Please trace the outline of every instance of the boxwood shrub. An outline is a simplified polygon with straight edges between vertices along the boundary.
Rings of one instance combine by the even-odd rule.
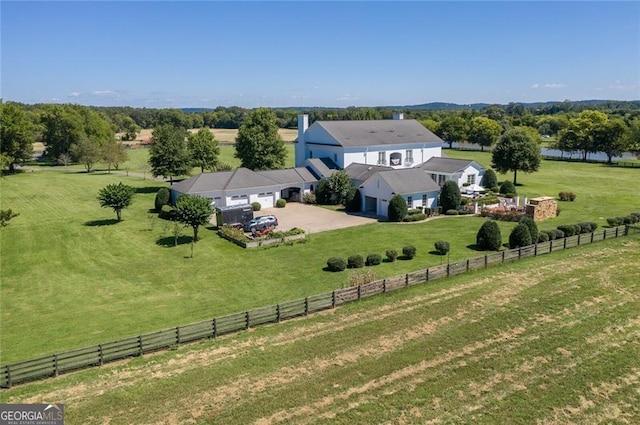
[[[260,211],[261,209],[261,204],[258,202],[254,202],[251,204],[252,206],[253,211]]]
[[[276,208],[284,208],[286,205],[286,200],[282,198],[279,198],[276,202]]]
[[[509,247],[512,249],[527,246],[532,244],[532,240],[530,231],[527,225],[523,223],[519,223],[512,231],[509,236]]]
[[[398,255],[397,251],[392,249],[393,250],[387,250],[385,253],[386,256],[389,262],[395,262],[398,256]]]
[[[163,206],[168,204],[170,199],[170,192],[168,188],[164,187],[161,187],[156,194],[154,206],[155,206],[155,211],[160,213]]]
[[[446,255],[450,250],[450,245],[447,241],[443,241],[441,240],[436,242],[435,241],[434,247],[435,245],[435,250],[441,255]]]
[[[364,265],[364,260],[362,256],[363,255],[357,254],[355,255],[349,256],[347,260],[347,267],[350,268],[362,268]]]
[[[412,259],[415,257],[416,253],[416,248],[412,246],[404,246],[402,250],[404,258],[408,259]]]
[[[332,257],[327,260],[327,266],[329,270],[329,271],[336,272],[344,271],[345,270],[347,265],[344,259],[340,257]]]
[[[538,234],[538,238],[537,242],[540,243],[546,242],[549,241],[549,234],[545,232],[541,232]]]
[[[381,255],[377,254],[369,254],[367,257],[366,261],[366,265],[368,266],[372,266],[379,265],[382,261],[382,259]]]
[[[576,230],[575,225],[561,225],[556,228],[564,233],[564,237],[568,237],[572,236],[576,234]]]

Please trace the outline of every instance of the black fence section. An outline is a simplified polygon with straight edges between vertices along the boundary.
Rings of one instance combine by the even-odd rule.
[[[277,322],[336,307],[346,303],[413,285],[427,282],[525,258],[532,257],[608,239],[640,233],[640,226],[623,225],[618,227],[602,229],[596,232],[563,238],[515,249],[505,250],[478,257],[441,265],[381,280],[358,286],[339,289],[329,292],[279,304],[237,313],[127,338],[4,365],[0,367],[0,387],[7,388],[19,383],[58,375],[62,373],[99,365],[121,359],[138,356],[180,344],[236,332],[264,324]]]

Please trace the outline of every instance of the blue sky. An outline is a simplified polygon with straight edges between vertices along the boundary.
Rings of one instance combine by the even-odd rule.
[[[1,1],[1,98],[28,103],[54,102],[104,106],[168,107],[265,106],[352,106],[409,105],[429,102],[494,103],[595,99],[640,100],[640,2],[363,2],[163,2],[15,2]]]

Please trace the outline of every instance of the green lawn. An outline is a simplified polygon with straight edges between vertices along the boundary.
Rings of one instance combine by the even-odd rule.
[[[407,244],[415,245],[418,253],[415,260],[381,264],[373,269],[379,279],[439,264],[443,257],[431,254],[435,240],[448,240],[451,245],[451,261],[483,254],[472,249],[477,231],[484,219],[473,217],[448,217],[422,223],[402,224],[381,223],[312,235],[307,244],[246,251],[220,238],[211,230],[204,230],[191,260],[189,237],[178,247],[171,246],[170,233],[149,214],[156,191],[164,183],[111,174],[69,172],[60,166],[0,179],[2,209],[10,208],[21,214],[0,232],[1,283],[0,316],[2,331],[0,335],[0,362],[6,363],[182,324],[324,292],[347,284],[348,272],[334,274],[322,271],[328,257],[376,253],[383,255],[387,249],[401,250]],[[552,162],[544,162],[539,173],[523,176],[519,191],[530,196],[555,195],[561,190],[574,191],[578,196],[575,203],[562,203],[561,217],[539,224],[542,229],[551,229],[560,224],[591,220],[605,226],[605,218],[640,210],[640,192],[632,189],[637,179],[639,169],[608,168],[598,165]],[[101,187],[119,181],[135,186],[139,191],[131,208],[123,212],[124,222],[112,224],[115,214],[99,207],[96,195]],[[513,223],[500,223],[505,242]],[[486,165],[490,157],[477,153],[472,156]]]
[[[266,423],[316,423],[349,424],[391,423],[414,424],[553,424],[640,423],[640,315],[640,263],[638,257],[640,238],[636,237],[607,241],[389,293],[318,314],[122,362],[15,387],[0,393],[3,402],[65,402],[65,416],[69,423],[95,424],[168,423],[229,424]]]

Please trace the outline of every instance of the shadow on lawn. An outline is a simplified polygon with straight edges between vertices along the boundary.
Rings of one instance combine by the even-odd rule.
[[[172,235],[171,236],[159,238],[156,242],[156,245],[170,248],[176,246],[175,239]],[[178,237],[178,246],[188,244],[194,239],[190,236],[181,235],[183,236]]]
[[[141,194],[146,194],[157,193],[160,188],[161,187],[155,186],[149,186],[145,187],[139,187],[135,188],[135,192]]]
[[[102,220],[94,220],[85,222],[84,225],[90,227],[94,227],[112,225],[118,223],[118,219],[104,219]]]

